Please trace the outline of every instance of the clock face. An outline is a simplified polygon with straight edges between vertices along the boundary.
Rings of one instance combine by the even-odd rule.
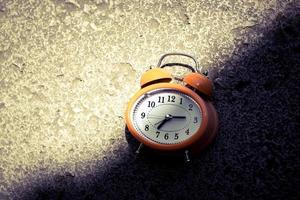
[[[131,117],[134,127],[139,134],[154,142],[162,144],[176,144],[185,141],[195,134],[201,126],[202,118],[202,111],[198,104],[189,96],[177,90],[168,88],[161,88],[146,93],[137,99],[131,111]]]

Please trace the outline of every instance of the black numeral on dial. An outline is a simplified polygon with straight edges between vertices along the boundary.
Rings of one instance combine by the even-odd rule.
[[[159,98],[158,101],[158,103],[164,103],[164,98],[166,97],[161,96],[157,97]]]
[[[151,108],[155,107],[155,102],[153,101],[148,101],[148,107],[153,107]]]
[[[156,138],[158,138],[160,134],[160,132],[158,130],[156,133]]]
[[[189,135],[190,132],[188,128],[185,132],[187,136],[188,135]]]
[[[145,125],[145,131],[148,131],[149,129],[149,125]]]
[[[175,133],[175,135],[174,139],[177,140],[179,137],[178,133]]]
[[[164,136],[164,139],[167,140],[169,139],[169,134],[167,132]]]
[[[175,102],[176,97],[174,96],[168,95],[168,102]]]
[[[193,106],[192,103],[191,105],[190,103],[188,107],[190,108],[187,110],[192,111],[193,109],[192,110]]]
[[[196,117],[194,117],[194,123],[197,123],[198,122],[198,118]]]

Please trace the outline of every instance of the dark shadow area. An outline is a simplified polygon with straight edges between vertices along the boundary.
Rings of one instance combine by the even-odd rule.
[[[214,76],[215,88],[214,103],[219,114],[220,127],[216,140],[213,145],[196,158],[189,164],[171,164],[165,161],[156,161],[137,158],[131,151],[125,151],[123,146],[114,153],[111,163],[103,164],[104,161],[99,161],[99,170],[83,178],[79,178],[67,174],[63,176],[50,177],[28,186],[28,188],[19,188],[15,193],[21,195],[22,199],[171,199],[207,199],[211,200],[228,199],[300,199],[300,160],[299,135],[300,105],[300,13],[291,6],[264,30],[253,30],[264,35],[260,40],[254,43],[238,44],[233,57],[224,64],[222,70],[211,72],[210,76]]]

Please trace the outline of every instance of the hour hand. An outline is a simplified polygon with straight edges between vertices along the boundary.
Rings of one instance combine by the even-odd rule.
[[[166,118],[162,120],[155,124],[158,124],[159,123],[158,127],[156,128],[159,129],[168,121],[172,119],[172,115],[168,114],[164,117]]]
[[[158,129],[160,129],[166,122],[170,120],[170,118],[165,118],[165,119],[161,121],[157,128]]]

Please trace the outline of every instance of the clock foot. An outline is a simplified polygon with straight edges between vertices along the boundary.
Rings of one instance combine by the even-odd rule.
[[[186,162],[190,162],[189,151],[187,150],[185,150],[184,154],[185,152],[185,160]]]
[[[140,144],[136,151],[135,152],[136,154],[140,154],[141,148],[142,150],[143,144],[141,142]]]

